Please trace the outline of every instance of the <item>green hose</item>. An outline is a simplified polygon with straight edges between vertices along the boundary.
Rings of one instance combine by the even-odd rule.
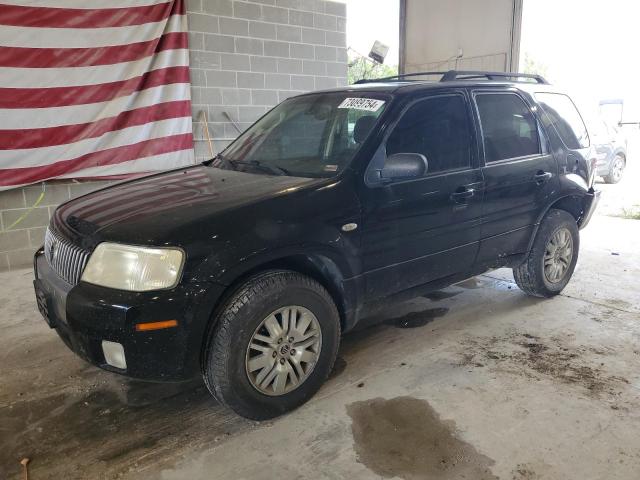
[[[34,204],[23,214],[17,219],[9,226],[5,229],[5,231],[9,231],[25,219],[42,201],[44,197],[45,193],[45,189],[44,187],[41,193]]]

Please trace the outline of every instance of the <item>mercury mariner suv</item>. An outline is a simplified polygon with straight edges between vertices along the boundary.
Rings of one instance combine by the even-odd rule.
[[[600,195],[592,188],[595,172],[587,129],[572,100],[536,75],[449,71],[433,82],[433,73],[405,75],[292,97],[269,111],[215,158],[200,164],[121,183],[64,203],[54,212],[43,247],[35,254],[35,290],[40,313],[71,350],[97,367],[141,379],[178,382],[201,374],[214,397],[241,415],[254,419],[268,419],[300,406],[316,392],[331,372],[342,335],[383,305],[425,294],[497,267],[512,267],[517,284],[526,294],[549,298],[561,292],[571,278],[578,256],[581,229],[588,223]]]

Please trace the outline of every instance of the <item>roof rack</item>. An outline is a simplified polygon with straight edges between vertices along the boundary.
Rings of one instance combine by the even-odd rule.
[[[377,82],[401,81],[409,77],[423,76],[428,75],[441,75],[440,82],[462,80],[470,80],[483,78],[489,80],[512,79],[523,79],[533,80],[539,84],[548,84],[547,80],[540,75],[508,72],[472,71],[464,71],[450,70],[448,71],[434,71],[418,72],[403,74],[376,79],[363,79],[356,82],[358,84]]]
[[[507,79],[511,78],[516,79],[525,79],[534,80],[540,84],[548,84],[547,80],[540,75],[510,72],[471,71],[462,71],[450,70],[444,74],[440,81],[467,80],[469,79],[484,78],[491,80]]]
[[[355,82],[355,84],[360,84],[377,82],[398,81],[402,81],[404,78],[416,76],[433,75],[444,75],[449,72],[441,71],[432,71],[428,72],[417,72],[413,73],[401,74],[375,79],[362,79]]]

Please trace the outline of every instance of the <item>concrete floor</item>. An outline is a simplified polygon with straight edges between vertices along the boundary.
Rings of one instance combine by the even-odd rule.
[[[563,295],[551,300],[528,299],[514,285],[509,271],[501,270],[456,285],[433,295],[392,307],[377,319],[385,322],[344,337],[335,374],[314,399],[294,413],[270,422],[254,423],[237,417],[218,406],[201,384],[161,385],[135,383],[89,366],[69,352],[38,316],[32,296],[30,271],[0,274],[2,307],[0,321],[0,478],[20,478],[20,458],[30,457],[30,479],[122,478],[201,479],[346,478],[461,479],[640,479],[640,288],[640,221],[599,216],[583,233],[581,257],[575,276]]]

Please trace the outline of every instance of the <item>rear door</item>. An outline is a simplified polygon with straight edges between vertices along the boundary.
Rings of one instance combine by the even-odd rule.
[[[585,182],[580,187],[586,189],[590,187],[593,181],[591,160],[592,153],[588,131],[580,114],[572,100],[566,95],[560,93],[544,92],[537,92],[534,97],[544,111],[545,126],[559,136],[564,149],[562,153],[558,152],[557,157],[559,165],[559,173],[563,176],[575,174]],[[573,177],[572,183],[578,178]]]
[[[471,268],[478,249],[483,186],[477,155],[477,145],[472,113],[466,92],[457,91],[423,98],[408,105],[373,159],[367,174],[382,166],[386,156],[398,153],[420,153],[428,159],[428,170],[424,177],[386,184],[368,184],[361,194],[363,208],[363,226],[362,247],[367,296],[371,300],[424,284]]]
[[[525,252],[537,221],[548,204],[549,199],[558,185],[558,170],[556,161],[547,146],[545,138],[536,118],[524,97],[517,90],[475,90],[473,96],[482,137],[484,165],[482,169],[485,185],[480,247],[477,262],[486,267],[504,264],[504,257]]]

